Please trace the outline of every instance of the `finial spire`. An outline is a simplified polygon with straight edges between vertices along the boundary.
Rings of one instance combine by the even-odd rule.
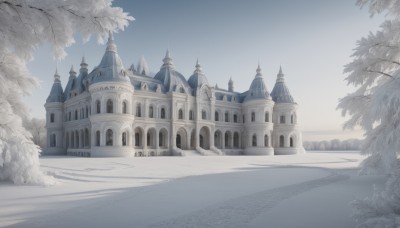
[[[230,79],[228,83],[228,91],[233,92],[234,90],[233,81],[231,76]]]
[[[282,71],[282,68],[281,65],[278,73],[277,76],[277,81],[275,82],[284,82],[285,80],[284,79],[284,75]]]
[[[196,67],[195,71],[193,72],[195,73],[202,74],[202,68],[200,64],[199,65],[199,61],[197,57],[195,68]]]
[[[173,69],[174,65],[172,61],[172,58],[170,56],[169,49],[167,49],[165,56],[163,60],[163,64],[164,63],[162,67],[162,68],[167,67],[172,67]]]
[[[74,67],[75,66],[71,65],[71,69],[70,69],[69,73],[75,73]]]
[[[56,67],[56,70],[54,76],[54,82],[60,82],[60,75],[58,73],[58,67]]]
[[[256,72],[256,74],[257,72],[256,77],[262,77],[260,65],[260,63],[258,63],[258,66]]]
[[[117,52],[117,48],[114,42],[114,39],[112,31],[110,29],[109,34],[109,36],[107,44],[107,48],[106,51],[110,51]]]

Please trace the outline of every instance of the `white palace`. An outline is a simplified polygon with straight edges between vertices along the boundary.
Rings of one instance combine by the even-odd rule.
[[[94,157],[117,156],[157,156],[216,155],[278,155],[304,153],[301,133],[298,128],[296,111],[298,106],[294,101],[285,83],[284,75],[280,69],[272,93],[267,90],[259,65],[249,90],[242,92],[234,91],[233,81],[229,79],[228,90],[211,86],[197,61],[193,74],[187,79],[176,70],[168,51],[158,72],[153,78],[142,60],[135,69],[132,65],[127,71],[123,66],[111,33],[105,53],[99,65],[89,73],[88,66],[83,57],[78,74],[72,67],[69,73],[69,80],[64,90],[61,85],[60,77],[57,72],[54,76],[54,83],[45,104],[46,112],[47,145],[43,152],[46,155],[65,155]]]

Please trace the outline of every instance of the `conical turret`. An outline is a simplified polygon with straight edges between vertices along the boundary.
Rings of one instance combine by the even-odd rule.
[[[258,66],[256,70],[256,74],[254,79],[253,80],[245,98],[245,101],[260,99],[270,99],[270,96],[266,86],[264,82],[263,76],[261,72],[260,64],[258,64]]]
[[[199,63],[198,59],[197,59],[195,67],[196,68],[192,76],[189,78],[188,83],[193,89],[194,89],[203,85],[204,84],[208,84],[208,81],[202,70],[202,68],[200,64]]]
[[[286,85],[283,72],[282,73],[282,68],[280,67],[277,77],[276,83],[271,93],[271,96],[275,103],[294,103],[294,100],[290,93],[290,92],[287,86]]]
[[[58,71],[56,68],[56,71],[54,75],[54,82],[52,88],[48,97],[46,101],[47,103],[54,102],[62,102],[64,101],[63,90],[61,85],[60,74],[59,76]]]

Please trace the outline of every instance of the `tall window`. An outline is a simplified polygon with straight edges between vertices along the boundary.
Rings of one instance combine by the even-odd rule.
[[[97,100],[96,103],[96,113],[98,113],[98,115],[101,111],[101,104],[99,100]]]
[[[193,115],[193,111],[191,109],[189,112],[189,120],[193,120],[194,119]]]
[[[50,141],[50,147],[56,147],[56,135],[55,134],[51,134]]]
[[[78,112],[79,111],[75,110],[75,120],[78,120]]]
[[[136,106],[136,117],[141,117],[141,105],[139,102]]]
[[[280,117],[280,122],[281,124],[285,124],[285,117],[286,116],[282,115]]]
[[[294,147],[294,141],[292,137],[290,137],[290,147]]]
[[[123,114],[127,114],[127,103],[125,100],[122,104],[122,112]]]
[[[225,122],[229,122],[229,114],[226,110],[225,115]]]
[[[251,115],[251,122],[255,122],[255,112],[252,112]]]
[[[100,131],[96,131],[96,146],[100,146]]]
[[[147,146],[150,146],[151,144],[151,136],[149,132],[147,134]]]
[[[54,123],[55,119],[55,117],[54,113],[51,113],[50,116],[50,122],[53,123]]]
[[[267,133],[264,137],[264,146],[267,147],[269,146],[269,139]]]
[[[257,146],[257,138],[255,134],[252,136],[252,146],[255,147]]]
[[[206,115],[206,111],[204,110],[202,110],[202,119],[205,120],[206,120],[207,116]]]
[[[280,147],[284,147],[284,137],[282,134],[279,139],[279,145]]]
[[[87,105],[86,107],[86,112],[85,115],[87,119],[89,114],[89,109]]]
[[[225,148],[229,147],[229,135],[227,131],[225,134]]]
[[[164,137],[162,132],[159,132],[159,147],[165,146],[164,145]]]
[[[216,110],[215,115],[215,121],[219,121],[219,114]]]
[[[106,132],[106,146],[112,146],[113,144],[113,131],[110,129],[109,128]]]
[[[265,112],[265,122],[269,122],[269,112]]]
[[[239,135],[236,131],[234,134],[233,142],[233,146],[236,148],[240,147],[239,146]]]
[[[178,117],[179,119],[183,119],[183,113],[182,109],[179,109],[178,113]]]
[[[161,108],[161,112],[160,115],[161,119],[165,119],[166,118],[165,115],[165,108]]]
[[[122,134],[122,144],[123,146],[127,146],[127,134],[128,133],[124,132]]]
[[[141,145],[140,139],[140,135],[137,131],[135,134],[135,146],[137,146],[137,147]]]
[[[294,124],[294,117],[292,113],[291,118],[291,124]]]
[[[154,114],[153,113],[153,106],[150,106],[149,109],[149,118],[153,118]]]
[[[107,113],[113,113],[113,102],[110,98],[108,101],[107,99]]]
[[[237,123],[238,121],[238,117],[236,113],[235,115],[234,113],[233,118],[234,123]]]

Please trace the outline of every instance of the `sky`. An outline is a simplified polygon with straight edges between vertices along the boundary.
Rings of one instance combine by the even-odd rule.
[[[267,88],[271,93],[280,65],[285,75],[286,82],[295,101],[299,104],[298,119],[304,140],[320,140],[362,138],[362,130],[343,131],[342,126],[345,120],[340,111],[336,109],[339,99],[355,89],[344,81],[343,66],[351,61],[352,50],[356,47],[356,41],[370,32],[376,31],[384,20],[383,16],[370,17],[366,9],[361,9],[355,5],[355,1],[343,0],[282,0],[278,1],[268,0],[206,0],[198,1],[176,0],[154,0],[138,1],[114,0],[113,6],[121,7],[136,19],[125,30],[113,35],[125,68],[129,68],[133,62],[136,66],[140,57],[144,56],[148,63],[151,72],[156,73],[161,66],[166,50],[169,49],[177,70],[187,78],[193,73],[197,57],[211,85],[217,84],[221,88],[227,88],[229,77],[233,78],[235,91],[244,92],[248,89],[256,73],[257,64],[260,64]],[[49,47],[45,45],[35,51],[35,59],[27,65],[33,75],[40,80],[40,87],[32,91],[32,95],[25,99],[31,111],[32,117],[45,118],[44,103],[50,91],[56,66],[60,75],[63,87],[67,84],[69,70],[72,64],[78,69],[82,56],[86,58],[90,70],[99,64],[105,50],[105,44],[100,44],[93,38],[84,44],[78,33],[74,44],[66,49],[68,55],[64,60],[54,61]]]

